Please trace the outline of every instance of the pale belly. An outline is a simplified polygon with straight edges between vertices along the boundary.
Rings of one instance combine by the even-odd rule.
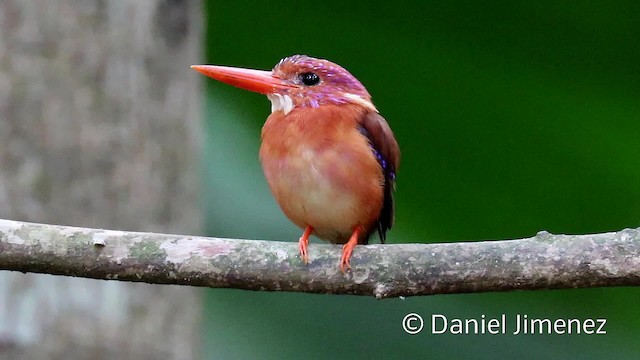
[[[382,205],[383,193],[383,179],[381,169],[372,154],[369,146],[364,138],[356,145],[337,144],[323,147],[319,150],[311,144],[277,144],[277,151],[273,151],[275,144],[263,143],[260,154],[265,175],[273,194],[286,216],[299,227],[312,226],[318,237],[334,243],[346,243],[356,226],[361,226],[367,233],[377,220]]]

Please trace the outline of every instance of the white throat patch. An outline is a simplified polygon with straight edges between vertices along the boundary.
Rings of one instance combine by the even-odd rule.
[[[290,96],[286,95],[274,94],[268,94],[267,96],[271,103],[272,104],[271,109],[271,113],[278,111],[283,111],[285,115],[292,111],[294,107],[293,102]]]
[[[268,94],[267,97],[271,102],[271,112],[282,111],[286,115],[293,110],[294,106],[292,99],[289,95],[273,94]],[[358,95],[347,93],[341,94],[352,102],[374,111],[378,113],[378,111],[371,101],[364,99]]]

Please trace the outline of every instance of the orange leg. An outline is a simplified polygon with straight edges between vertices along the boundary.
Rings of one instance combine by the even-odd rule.
[[[313,228],[311,226],[307,226],[302,236],[300,237],[299,242],[299,249],[300,255],[305,265],[307,265],[309,261],[307,250],[308,243],[309,241],[309,237],[312,233],[313,232]]]
[[[350,260],[353,250],[358,243],[359,236],[363,229],[358,225],[354,230],[350,238],[347,243],[343,246],[342,251],[342,255],[340,263],[340,268],[343,273],[348,269],[350,269]]]

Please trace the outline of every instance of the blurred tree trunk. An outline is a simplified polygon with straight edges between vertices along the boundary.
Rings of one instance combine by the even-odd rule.
[[[79,226],[162,232],[199,233],[201,224],[198,196],[199,94],[196,74],[191,73],[189,65],[198,62],[202,31],[200,1],[72,1],[3,0],[0,4],[0,218]],[[156,286],[7,272],[0,275],[0,359],[30,358],[47,359],[107,359],[126,358],[149,359],[186,359],[195,357],[200,348],[201,292],[188,287]]]

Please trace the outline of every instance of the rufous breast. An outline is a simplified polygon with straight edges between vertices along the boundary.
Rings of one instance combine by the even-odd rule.
[[[369,141],[359,130],[358,120],[366,110],[359,106],[347,104],[343,105],[327,105],[317,108],[295,109],[287,114],[282,111],[274,111],[263,126],[260,158],[267,181],[276,200],[287,217],[299,227],[312,226],[316,235],[320,238],[335,243],[346,243],[356,226],[361,225],[367,232],[371,230],[379,216],[383,200],[384,177],[380,166],[372,151]]]

